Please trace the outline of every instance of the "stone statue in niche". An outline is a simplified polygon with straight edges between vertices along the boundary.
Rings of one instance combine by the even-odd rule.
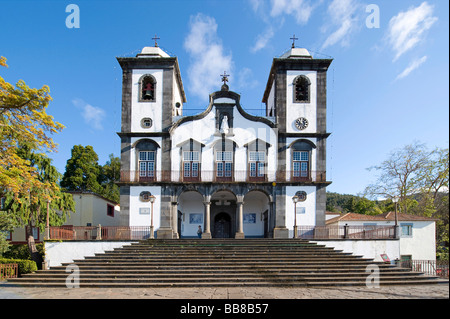
[[[228,120],[228,116],[226,115],[224,115],[221,123],[220,133],[224,134],[228,134],[229,130]]]

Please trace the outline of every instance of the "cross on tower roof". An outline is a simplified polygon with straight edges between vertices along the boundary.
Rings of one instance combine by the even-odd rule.
[[[293,36],[293,37],[290,38],[292,41],[293,39],[292,48],[295,48],[295,40],[297,40],[299,39],[295,37],[295,33]]]
[[[158,47],[157,40],[161,39],[158,37],[157,37],[156,33],[155,36],[152,38],[155,42],[155,47]]]
[[[223,75],[219,75],[222,77],[222,83],[223,81],[225,85],[227,81],[228,83],[228,76],[230,76],[228,73],[227,75],[225,70]]]

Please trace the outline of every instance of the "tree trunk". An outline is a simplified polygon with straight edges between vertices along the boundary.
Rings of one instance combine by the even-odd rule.
[[[35,241],[33,235],[32,229],[32,225],[31,220],[28,225],[28,227],[26,227],[27,231],[27,242],[30,254],[32,260],[36,262],[36,264],[38,267],[38,269],[40,269],[42,264],[42,258],[36,248]]]

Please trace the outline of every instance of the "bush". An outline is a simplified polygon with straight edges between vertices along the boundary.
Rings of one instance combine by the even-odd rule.
[[[0,231],[0,257],[9,250],[10,246],[9,242],[6,239],[6,235]]]
[[[19,275],[30,273],[37,271],[37,266],[35,262],[31,260],[15,259],[0,258],[0,264],[18,264],[18,269]]]
[[[11,245],[9,246],[9,250],[3,254],[3,258],[16,259],[27,260],[31,260],[31,257],[28,246],[27,244],[19,244],[15,245]],[[45,249],[44,244],[40,243],[41,244],[36,244],[36,248],[39,253],[43,261],[45,258]],[[38,269],[42,269],[41,268],[42,265],[38,265]]]

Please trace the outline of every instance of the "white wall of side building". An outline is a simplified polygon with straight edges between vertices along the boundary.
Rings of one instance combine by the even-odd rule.
[[[415,221],[413,222],[399,222],[400,226],[403,224],[413,224],[411,236],[406,236],[402,235],[400,239],[400,249],[401,255],[411,255],[413,260],[436,260],[436,235],[435,222],[423,221]]]
[[[414,260],[436,260],[436,230],[434,221],[399,221],[398,224],[400,228],[399,254],[403,256],[410,256]],[[374,225],[390,227],[394,226],[394,221],[340,221],[338,226],[345,226],[343,225],[353,226]],[[412,225],[412,235],[405,235],[401,233],[401,225]]]

